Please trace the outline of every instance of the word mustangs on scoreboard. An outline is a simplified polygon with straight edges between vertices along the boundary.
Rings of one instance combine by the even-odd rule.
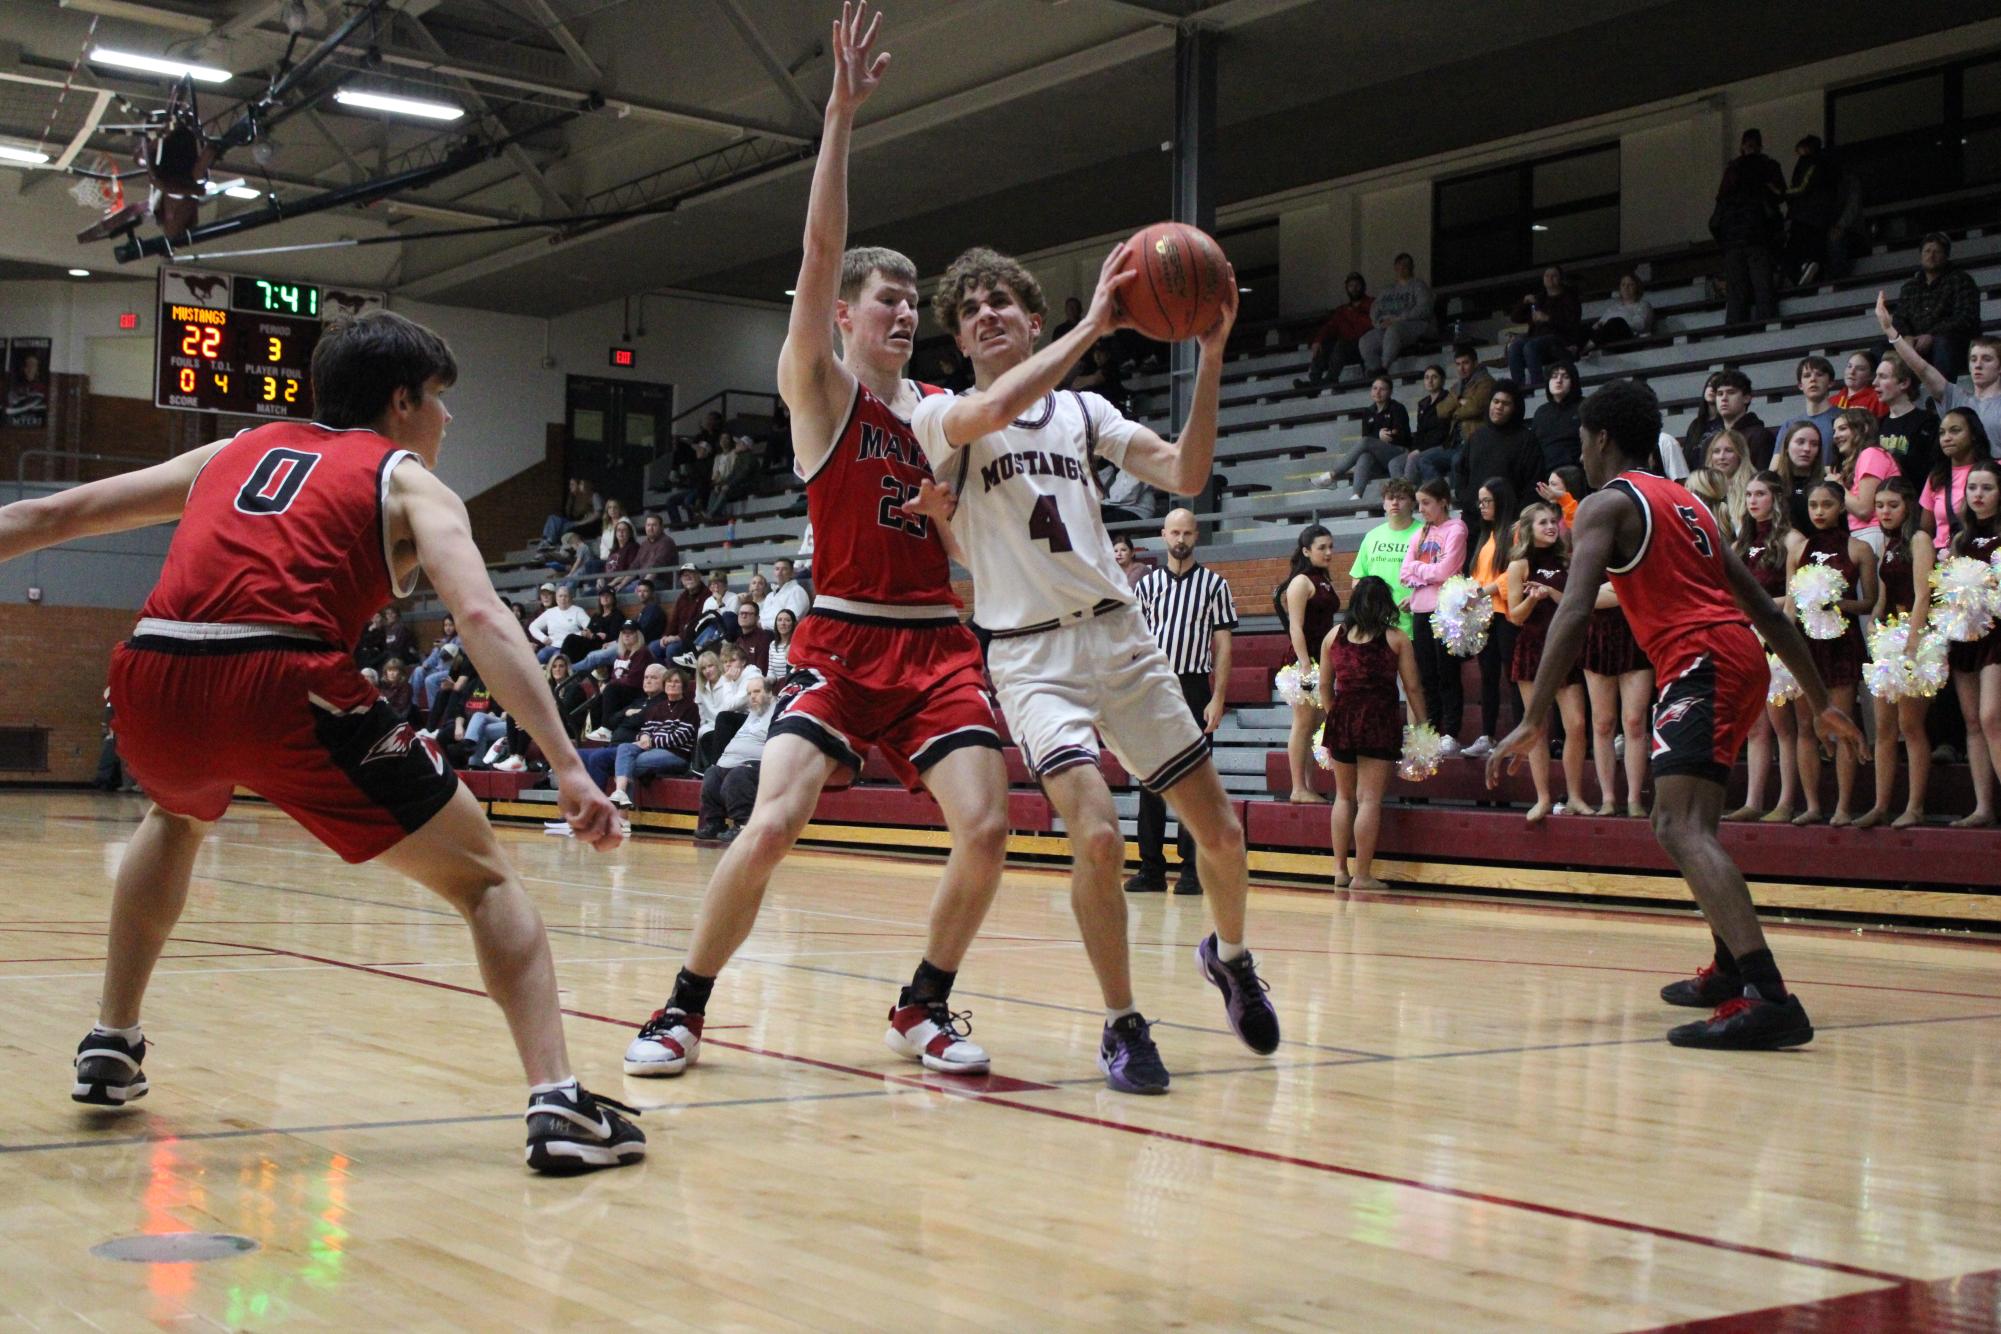
[[[310,419],[313,411],[309,371],[312,353],[326,319],[356,315],[386,303],[382,293],[162,266],[159,272],[159,320],[157,325],[155,403],[159,407],[259,417]]]

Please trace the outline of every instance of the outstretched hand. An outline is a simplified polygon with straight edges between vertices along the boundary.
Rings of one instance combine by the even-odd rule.
[[[917,498],[905,502],[903,509],[907,513],[939,522],[948,522],[955,514],[958,502],[954,488],[948,483],[928,479],[920,482]]]
[[[1224,268],[1224,281],[1220,314],[1215,324],[1197,337],[1201,353],[1214,357],[1223,353],[1238,313],[1240,293],[1233,266],[1226,261]]]
[[[617,810],[603,792],[589,782],[559,783],[558,805],[575,838],[602,852],[616,849],[629,831]]]
[[[830,107],[851,112],[862,104],[875,90],[891,58],[888,52],[870,56],[881,20],[880,11],[870,17],[866,0],[859,0],[851,6],[844,1],[842,15],[833,25],[831,47],[834,63],[834,78],[829,100]]]
[[[1126,318],[1119,297],[1121,290],[1135,278],[1137,270],[1125,267],[1131,252],[1129,243],[1121,242],[1108,254],[1102,265],[1094,293],[1081,325],[1093,331],[1094,336],[1101,336],[1130,325]]]
[[[1490,790],[1498,786],[1502,772],[1512,774],[1517,771],[1522,760],[1528,756],[1537,744],[1543,744],[1536,731],[1521,723],[1494,746],[1485,763],[1485,785]]]
[[[1831,744],[1838,751],[1846,751],[1862,766],[1871,762],[1871,751],[1860,729],[1842,710],[1831,705],[1818,713],[1813,721],[1817,737]]]
[[[1893,319],[1887,302],[1886,293],[1879,289],[1874,308],[1874,313],[1880,328],[1885,336],[1889,335],[1893,327]]]

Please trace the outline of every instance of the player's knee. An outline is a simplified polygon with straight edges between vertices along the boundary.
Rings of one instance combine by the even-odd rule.
[[[1116,867],[1124,861],[1124,839],[1114,819],[1092,818],[1072,831],[1073,854],[1078,861],[1086,863],[1096,870]]]
[[[1660,844],[1674,856],[1677,849],[1684,847],[1697,834],[1697,822],[1686,812],[1656,800],[1651,818],[1653,831]]]
[[[1005,856],[1008,824],[1004,803],[982,806],[959,822],[960,827],[954,833],[954,846],[976,855],[997,860]]]

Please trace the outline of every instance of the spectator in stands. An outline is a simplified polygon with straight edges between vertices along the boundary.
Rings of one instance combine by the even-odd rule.
[[[1721,534],[1727,543],[1735,531],[1728,511],[1729,487],[1728,479],[1721,473],[1708,467],[1693,470],[1684,484],[1691,493],[1703,501],[1717,522]]]
[[[451,662],[461,650],[454,618],[447,612],[442,619],[440,632],[432,647],[419,664],[413,683],[413,703],[419,707],[428,709],[434,699],[439,686],[449,675]]]
[[[1400,586],[1412,590],[1408,605],[1413,617],[1413,642],[1428,715],[1444,740],[1446,755],[1458,755],[1463,706],[1460,660],[1450,654],[1432,631],[1429,615],[1436,610],[1439,585],[1464,571],[1467,553],[1467,524],[1451,514],[1452,492],[1443,480],[1432,478],[1418,488],[1418,510],[1423,525],[1406,552],[1399,575]]]
[[[710,496],[705,512],[711,520],[719,519],[728,507],[744,499],[754,491],[760,472],[749,438],[737,438],[732,447],[718,452],[712,463]]]
[[[1802,565],[1813,562],[1838,571],[1845,583],[1837,607],[1848,620],[1846,632],[1833,639],[1807,638],[1814,662],[1836,708],[1853,718],[1865,655],[1860,619],[1872,613],[1878,598],[1877,561],[1874,549],[1850,532],[1842,488],[1838,482],[1822,479],[1810,489],[1808,507],[1811,526],[1789,560],[1788,582]],[[1822,759],[1813,724],[1817,711],[1805,699],[1795,700],[1798,764],[1804,808],[1792,823],[1801,826],[1821,823],[1820,790]],[[1837,747],[1837,797],[1831,825],[1844,826],[1852,822],[1852,805],[1859,755],[1848,747]]]
[[[1842,200],[1841,172],[1818,135],[1807,134],[1796,145],[1796,159],[1787,195],[1787,274],[1803,286],[1813,283],[1827,264],[1830,234],[1840,216]]]
[[[596,783],[615,782],[614,804],[631,806],[631,798],[625,791],[633,775],[635,762],[641,750],[638,744],[649,722],[665,722],[691,710],[677,707],[668,697],[668,681],[679,677],[663,664],[651,663],[643,672],[637,692],[603,711],[603,725],[609,732],[609,744],[582,752],[587,769]]]
[[[1116,357],[1116,347],[1111,339],[1101,339],[1073,371],[1067,387],[1098,393],[1123,412],[1129,408],[1130,401]]]
[[[1742,134],[1739,156],[1727,166],[1717,192],[1709,224],[1712,235],[1722,248],[1726,285],[1726,323],[1739,324],[1751,319],[1772,320],[1778,316],[1775,294],[1775,255],[1781,235],[1780,204],[1786,193],[1786,180],[1778,163],[1763,153],[1761,132],[1751,128]]]
[[[547,517],[541,537],[541,545],[545,548],[554,548],[563,534],[579,532],[597,523],[604,509],[604,501],[592,489],[587,479],[573,476],[567,484],[565,500],[562,510]]]
[[[508,719],[483,682],[475,681],[464,701],[461,713],[454,726],[455,738],[460,745],[454,749],[463,753],[463,763],[473,768],[488,768],[507,755]]]
[[[659,639],[666,632],[666,615],[657,598],[655,579],[643,576],[634,585],[637,601],[631,612],[631,619],[638,621],[643,635],[649,643]]]
[[[382,651],[380,657],[365,664],[380,669],[382,663],[392,656],[407,661],[415,660],[419,652],[415,635],[411,628],[401,621],[399,610],[393,603],[384,607],[382,611],[383,624]]]
[[[1566,465],[1551,470],[1550,477],[1537,486],[1537,494],[1542,501],[1558,508],[1566,532],[1571,532],[1578,504],[1591,491],[1582,466]]]
[[[1359,421],[1360,438],[1336,454],[1329,470],[1314,477],[1311,484],[1330,489],[1344,481],[1352,483],[1353,494],[1359,499],[1376,477],[1392,475],[1403,462],[1409,450],[1411,430],[1408,412],[1393,396],[1393,382],[1387,373],[1376,373],[1370,387],[1371,404]]]
[[[1877,498],[1881,486],[1890,479],[1903,480],[1897,462],[1877,444],[1878,424],[1873,414],[1863,409],[1839,409],[1832,426],[1836,462],[1828,473],[1844,487],[1844,499],[1851,535],[1867,543],[1881,558],[1885,539],[1877,521]]]
[[[1545,502],[1528,505],[1519,516],[1506,577],[1507,617],[1518,629],[1509,672],[1524,705],[1532,695],[1534,680],[1542,660],[1548,629],[1567,583],[1571,541],[1556,507]],[[1528,754],[1537,799],[1526,815],[1527,824],[1536,825],[1549,815],[1584,809],[1584,739],[1588,729],[1582,671],[1576,668],[1557,692],[1558,709],[1566,738],[1562,759],[1566,783],[1566,802],[1555,802],[1550,781],[1548,723]]]
[[[1901,288],[1895,311],[1895,324],[1913,350],[1951,380],[1963,372],[1967,343],[1980,332],[1981,293],[1969,274],[1950,263],[1951,241],[1942,231],[1926,235],[1920,248],[1920,269]]]
[[[1478,480],[1493,476],[1504,477],[1516,495],[1534,494],[1535,487],[1549,475],[1534,433],[1522,418],[1522,391],[1510,380],[1497,383],[1489,399],[1487,423],[1473,434],[1457,458],[1453,484],[1461,513],[1469,518],[1476,513]]]
[[[701,612],[705,615],[712,613],[722,617],[734,618],[741,601],[740,596],[728,590],[728,573],[718,568],[709,574],[707,582],[707,594],[701,604]]]
[[[1705,382],[1701,400],[1681,438],[1681,475],[1685,476],[1689,470],[1701,464],[1707,440],[1720,429],[1716,405],[1718,380],[1723,371],[1710,373]]]
[[[601,691],[607,716],[618,713],[640,693],[646,670],[656,661],[644,640],[637,622],[629,619],[623,623],[609,664],[610,680]]]
[[[1414,515],[1417,488],[1407,478],[1392,478],[1384,487],[1381,500],[1385,521],[1370,530],[1363,539],[1351,563],[1350,581],[1375,576],[1386,582],[1398,607],[1397,629],[1407,636],[1413,634],[1411,613],[1407,610],[1410,591],[1400,582],[1403,561],[1418,527]]]
[[[788,609],[781,609],[775,617],[772,632],[772,641],[768,649],[765,675],[774,690],[782,685],[789,672],[789,655],[793,636],[797,626],[797,617]]]
[[[1064,319],[1050,331],[1049,342],[1058,341],[1081,321],[1084,311],[1083,302],[1077,297],[1073,296],[1065,299],[1064,306]]]
[[[650,698],[641,715],[636,739],[616,744],[613,764],[614,786],[610,796],[615,805],[630,807],[633,803],[629,790],[633,781],[688,773],[695,743],[697,710],[687,695],[686,678],[680,673],[657,664],[648,671],[649,692],[654,674],[659,673],[660,687],[658,698]]]
[[[1812,422],[1802,421],[1793,427],[1773,464],[1773,470],[1784,484],[1784,497],[1792,530],[1803,535],[1811,530],[1808,502],[1810,488],[1827,475],[1822,459],[1824,451],[1817,427]]]
[[[1509,482],[1497,475],[1484,481],[1477,492],[1477,522],[1470,527],[1469,546],[1474,555],[1469,573],[1495,607],[1487,641],[1478,657],[1481,679],[1481,734],[1462,751],[1468,758],[1483,759],[1491,750],[1493,736],[1506,734],[1499,724],[1504,698],[1516,693],[1506,689],[1516,636],[1515,627],[1507,618],[1506,579],[1519,507]],[[1506,700],[1518,722],[1520,715],[1519,699]]]
[[[597,544],[598,558],[601,564],[608,563],[618,541],[615,530],[618,523],[624,516],[624,506],[616,497],[605,500],[602,515],[602,525]]]
[[[1970,393],[1950,380],[1895,328],[1883,294],[1879,292],[1875,313],[1884,336],[1891,349],[1917,377],[1931,397],[1934,410],[1941,413],[1956,407],[1968,407],[1981,418],[1990,441],[2001,441],[2001,338],[1979,335],[1970,340],[1967,353],[1968,370],[1972,385]]]
[[[562,536],[561,546],[553,557],[544,566],[554,572],[560,581],[574,590],[581,584],[595,582],[594,577],[601,573],[602,567],[595,554],[594,544],[585,540],[575,533],[567,533]]]
[[[704,652],[698,660],[698,668],[713,657],[715,670],[699,670],[696,698],[701,718],[701,729],[696,752],[698,769],[711,765],[741,721],[750,684],[763,681],[763,675],[750,665],[745,655],[736,644],[724,643],[714,653]]]
[[[1487,421],[1488,404],[1497,382],[1488,370],[1479,362],[1477,348],[1473,343],[1461,341],[1453,346],[1454,363],[1458,378],[1451,392],[1456,404],[1449,413],[1452,424],[1454,449],[1461,448],[1473,432]],[[1420,465],[1427,477],[1448,475],[1449,468],[1432,475],[1426,465]]]
[[[1714,375],[1717,416],[1708,433],[1688,461],[1690,468],[1698,467],[1705,452],[1708,436],[1725,429],[1733,430],[1742,438],[1753,465],[1760,468],[1768,466],[1773,456],[1774,435],[1751,408],[1752,392],[1750,380],[1744,372],[1730,367]]]
[[[1411,439],[1411,451],[1406,455],[1404,471],[1392,475],[1407,478],[1413,487],[1428,476],[1444,476],[1449,470],[1449,460],[1453,442],[1453,417],[1458,401],[1453,391],[1447,388],[1445,372],[1441,366],[1435,364],[1425,367],[1422,378],[1423,392],[1418,401]],[[1389,581],[1394,589],[1395,581],[1393,576]]]
[[[1543,472],[1581,463],[1580,413],[1583,396],[1575,366],[1567,362],[1560,362],[1549,368],[1546,386],[1547,398],[1532,420],[1532,431],[1541,450]]]
[[[530,637],[537,644],[537,659],[545,664],[558,653],[577,647],[569,641],[585,638],[590,627],[590,615],[582,608],[574,605],[571,589],[566,584],[553,588],[554,604],[539,614],[529,626]]]
[[[750,602],[740,602],[737,609],[737,623],[733,628],[735,632],[730,638],[745,654],[750,664],[761,673],[768,673],[768,653],[775,634],[761,625],[758,605]]]
[[[1421,688],[1409,639],[1396,626],[1397,615],[1390,587],[1380,577],[1368,576],[1355,584],[1347,622],[1329,633],[1320,661],[1320,698],[1328,720],[1324,730],[1325,747],[1332,759],[1337,794],[1329,817],[1336,886],[1366,890],[1387,888],[1373,873],[1373,859],[1380,829],[1382,797],[1402,749],[1398,688],[1400,680],[1409,699],[1411,722],[1424,723]],[[1351,878],[1349,855],[1351,840],[1354,851]]]
[[[1875,390],[1873,380],[1878,360],[1865,350],[1858,350],[1850,355],[1845,363],[1843,387],[1833,394],[1829,401],[1837,408],[1859,407],[1870,411],[1880,418],[1888,411]],[[1883,299],[1879,292],[1879,306]]]
[[[656,644],[656,655],[660,660],[685,667],[693,665],[683,660],[696,649],[695,636],[696,626],[700,623],[708,594],[704,588],[699,570],[693,564],[683,564],[678,573],[680,591],[675,602],[667,611],[665,628]]]
[[[597,726],[598,689],[590,676],[575,672],[571,661],[566,655],[558,654],[546,666],[545,673],[563,725],[564,733],[573,740],[581,740],[585,732]]]
[[[1308,375],[1294,380],[1295,389],[1314,389],[1330,381],[1337,386],[1347,366],[1361,361],[1360,339],[1374,328],[1372,317],[1373,300],[1367,293],[1366,281],[1359,272],[1351,272],[1345,280],[1347,301],[1335,310],[1316,332],[1311,343]]]
[[[508,600],[505,604],[509,612],[518,624],[524,641],[533,642],[528,639],[527,628],[532,616],[520,601]],[[553,598],[549,604],[553,606]]]
[[[1886,411],[1879,422],[1879,444],[1897,462],[1903,476],[1915,485],[1921,485],[1933,469],[1938,455],[1940,416],[1916,403],[1917,381],[1915,371],[1893,352],[1878,363],[1874,385]]]
[[[408,720],[412,709],[412,686],[406,674],[405,662],[400,658],[392,657],[384,661],[379,686],[379,692],[392,711],[399,719]]]
[[[1745,805],[1723,818],[1730,821],[1790,822],[1796,810],[1798,783],[1795,713],[1790,703],[1774,706],[1768,703],[1746,741],[1747,781]],[[1805,542],[1791,522],[1787,482],[1774,472],[1756,473],[1746,492],[1746,519],[1731,542],[1737,555],[1765,593],[1783,608],[1787,602],[1787,569],[1794,554]],[[1775,753],[1780,777],[1779,803],[1767,813],[1763,803],[1765,784]]]
[[[1157,507],[1157,491],[1138,478],[1101,457],[1096,462],[1096,470],[1103,497],[1100,507],[1102,520],[1108,524],[1137,522],[1152,517]]]
[[[1341,606],[1331,575],[1333,543],[1330,531],[1317,523],[1301,529],[1287,574],[1275,592],[1274,605],[1287,632],[1297,671],[1302,681],[1317,669],[1321,646]],[[1325,801],[1309,783],[1313,728],[1319,720],[1317,697],[1308,691],[1292,703],[1288,753],[1291,788],[1289,801],[1305,804]]]
[[[1840,409],[1830,401],[1834,380],[1834,368],[1827,358],[1817,355],[1808,355],[1796,365],[1796,383],[1801,393],[1801,403],[1779,428],[1778,438],[1787,438],[1793,423],[1804,420],[1812,421],[1819,429],[1828,452],[1825,460],[1831,467],[1835,462],[1833,439],[1833,422]]]
[[[1975,809],[1968,815],[1953,822],[1954,828],[1977,828],[1995,825],[1995,777],[2001,774],[2001,623],[1979,640],[1953,644],[1950,650],[1952,677],[1966,730],[1965,739],[1975,791]],[[1991,563],[2001,551],[2001,466],[1989,458],[1973,462],[1966,478],[1957,527],[1947,554]],[[1966,408],[1955,408],[1952,415],[1963,420],[1973,415]]]
[[[1653,331],[1656,313],[1645,297],[1645,285],[1637,273],[1629,270],[1619,278],[1615,300],[1586,328],[1579,355],[1646,337]]]
[[[791,559],[781,557],[773,562],[773,572],[776,583],[765,595],[756,599],[760,610],[761,624],[769,630],[778,610],[790,610],[801,619],[811,607],[811,599],[804,586],[794,580],[795,566]]]
[[[1394,283],[1375,297],[1370,313],[1372,326],[1359,340],[1358,349],[1366,371],[1374,374],[1389,370],[1404,349],[1436,335],[1435,297],[1429,285],[1415,275],[1415,263],[1410,253],[1399,253],[1393,261]]]
[[[378,610],[371,618],[358,640],[354,653],[357,668],[371,669],[384,658],[385,620],[384,611]]]
[[[613,522],[612,550],[603,565],[606,586],[620,590],[630,581],[623,573],[636,566],[639,550],[634,527],[629,519],[621,517]]]
[[[1725,429],[1710,437],[1699,471],[1711,471],[1722,479],[1725,493],[1719,522],[1726,524],[1728,534],[1734,535],[1746,520],[1748,488],[1758,471],[1751,463],[1743,437],[1737,431]]]
[[[1938,457],[1919,496],[1919,525],[1932,536],[1936,550],[1943,556],[1959,530],[1965,511],[1965,488],[1973,466],[1994,456],[1990,443],[1979,420],[1969,407],[1952,408],[1940,420],[1938,428]]]
[[[1888,821],[1896,829],[1923,823],[1932,755],[1926,720],[1932,701],[1918,696],[1889,701],[1877,694],[1874,699],[1875,802],[1855,823],[1856,828],[1870,828]],[[1883,543],[1879,572],[1880,595],[1872,617],[1879,624],[1897,615],[1908,615],[1911,636],[1904,641],[1905,652],[1914,647],[1928,622],[1931,597],[1929,578],[1935,562],[1935,547],[1917,522],[1917,494],[1900,475],[1886,480],[1876,494],[1876,516]],[[1890,813],[1896,783],[1900,737],[1909,768],[1905,810],[1892,821]]]
[[[593,649],[601,648],[611,643],[616,638],[619,628],[627,617],[620,607],[615,593],[608,589],[601,589],[597,595],[596,606],[592,613],[588,633],[594,642]]]
[[[696,839],[732,841],[749,819],[756,801],[761,760],[773,711],[771,697],[762,677],[752,679],[746,687],[742,722],[703,777]]]
[[[453,653],[446,675],[439,683],[428,709],[425,728],[419,730],[424,735],[434,737],[445,734],[457,737],[460,733],[454,725],[463,715],[467,699],[480,684],[478,673],[469,658],[461,648]]]
[[[645,570],[671,568],[678,559],[678,548],[672,537],[666,531],[661,515],[649,513],[642,518],[643,532],[638,544],[638,549],[628,568]]]
[[[1541,291],[1526,294],[1511,314],[1513,322],[1526,325],[1526,330],[1507,346],[1507,361],[1511,378],[1519,385],[1530,386],[1545,383],[1547,366],[1558,361],[1573,362],[1585,337],[1580,298],[1567,283],[1560,265],[1552,265],[1543,270]]]
[[[1154,564],[1137,554],[1132,540],[1129,535],[1121,533],[1113,536],[1112,543],[1114,561],[1126,577],[1129,586],[1136,586],[1141,578],[1155,568]]]

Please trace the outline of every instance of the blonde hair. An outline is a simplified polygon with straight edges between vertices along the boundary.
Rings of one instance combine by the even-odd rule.
[[[838,295],[841,300],[852,303],[859,298],[871,273],[880,273],[887,278],[904,281],[915,287],[919,279],[914,263],[900,252],[881,246],[860,246],[847,249],[842,257]]]
[[[1029,314],[1039,317],[1047,314],[1047,304],[1039,282],[1020,262],[986,247],[974,247],[962,253],[947,270],[933,298],[933,313],[942,329],[949,334],[957,334],[961,306],[968,292],[977,286],[992,290],[1004,288],[1011,292]]]
[[[1534,549],[1534,523],[1537,517],[1546,513],[1554,516],[1559,523],[1558,538],[1553,547],[1562,552],[1567,563],[1570,544],[1569,532],[1562,525],[1562,513],[1558,507],[1542,501],[1537,501],[1526,506],[1520,511],[1515,524],[1513,541],[1509,551],[1509,562],[1528,559]]]
[[[1723,538],[1727,543],[1733,539],[1736,522],[1730,511],[1730,477],[1717,469],[1705,467],[1692,471],[1686,483],[1687,489],[1705,502],[1719,526]]]
[[[1723,510],[1717,517],[1733,531],[1745,521],[1747,489],[1758,471],[1750,456],[1748,442],[1735,429],[1724,429],[1711,438],[1703,450],[1702,470],[1717,474],[1724,483]],[[1708,465],[1709,454],[1719,440],[1727,440],[1735,449],[1738,461],[1736,469],[1727,473]]]

